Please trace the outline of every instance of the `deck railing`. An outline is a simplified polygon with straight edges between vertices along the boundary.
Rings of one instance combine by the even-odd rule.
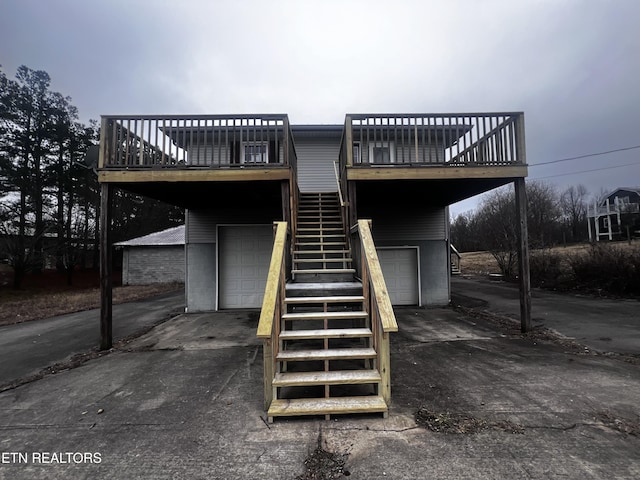
[[[454,167],[477,166],[504,166],[526,164],[524,145],[524,115],[520,112],[510,113],[419,114],[396,114],[382,115],[352,114],[346,116],[340,159],[341,166],[357,167],[372,166],[447,166]]]
[[[390,356],[389,333],[399,331],[387,288],[385,283],[371,231],[371,220],[361,220],[351,229],[351,237],[352,253],[354,257],[354,266],[358,275],[362,280],[364,300],[363,304],[365,309],[369,314],[373,336],[374,347],[377,355],[376,360],[378,369],[381,376],[381,389],[379,393],[389,406],[391,397],[390,376]]]
[[[296,167],[296,153],[287,115],[199,115],[183,116],[177,115],[155,116],[102,116],[101,146],[102,153],[99,167],[103,169],[224,168],[276,167],[287,166]]]
[[[257,330],[257,337],[263,340],[264,390],[264,399],[265,411],[269,408],[274,397],[272,384],[276,370],[276,358],[279,349],[280,319],[285,307],[284,303],[285,295],[286,272],[290,270],[290,257],[287,253],[289,240],[287,222],[274,222],[275,235],[273,248],[262,307]]]

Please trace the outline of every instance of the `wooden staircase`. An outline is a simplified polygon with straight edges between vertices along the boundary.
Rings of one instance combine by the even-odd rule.
[[[269,422],[279,416],[324,415],[327,420],[333,414],[382,413],[387,416],[388,406],[382,392],[383,379],[379,370],[379,356],[367,304],[367,299],[361,281],[356,281],[348,239],[344,230],[340,205],[337,194],[326,193],[300,194],[295,239],[293,239],[291,281],[284,286],[284,300],[280,312],[276,312],[277,333],[272,348],[273,368],[272,391],[264,393],[271,398],[267,405]],[[269,361],[265,352],[265,362]]]

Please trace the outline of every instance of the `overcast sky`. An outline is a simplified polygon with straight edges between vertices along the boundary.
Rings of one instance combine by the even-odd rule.
[[[0,65],[7,76],[13,77],[19,64],[49,72],[53,89],[71,97],[84,121],[107,114],[224,113],[288,113],[292,123],[343,123],[345,113],[525,111],[529,179],[543,178],[562,188],[583,183],[593,195],[620,186],[640,186],[640,148],[536,168],[535,163],[640,145],[640,0],[500,0],[360,1],[338,0],[311,1],[175,0],[2,0],[0,7]],[[454,205],[453,214],[475,207],[477,199]]]

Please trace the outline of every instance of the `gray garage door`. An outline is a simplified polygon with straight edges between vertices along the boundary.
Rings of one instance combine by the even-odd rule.
[[[386,285],[393,305],[419,305],[418,286],[417,249],[413,248],[386,248],[377,250]]]
[[[261,308],[273,244],[273,228],[270,224],[263,226],[227,226],[219,228],[219,308]]]

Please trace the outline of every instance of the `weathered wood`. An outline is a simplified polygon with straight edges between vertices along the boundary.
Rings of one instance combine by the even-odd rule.
[[[100,209],[100,279],[101,297],[100,320],[100,331],[101,337],[100,346],[101,350],[106,350],[111,348],[113,343],[112,334],[112,261],[111,230],[112,194],[113,186],[106,184],[101,184]]]
[[[518,225],[518,258],[520,301],[521,330],[523,333],[531,330],[531,294],[529,264],[528,232],[527,223],[527,201],[525,181],[524,178],[519,178],[514,182]]]
[[[276,230],[273,251],[270,264],[262,307],[257,332],[257,338],[271,338],[275,312],[280,290],[281,268],[282,270],[286,245],[287,227],[287,222],[275,222]]]
[[[322,297],[291,297],[285,298],[285,303],[290,304],[292,303],[297,304],[322,303],[360,303],[364,301],[364,296],[324,296]]]
[[[215,182],[248,181],[270,181],[287,180],[290,172],[285,168],[276,166],[272,168],[262,168],[254,167],[242,169],[214,169],[154,170],[149,169],[141,170],[103,170],[98,173],[98,182],[103,183],[125,183],[148,182]]]
[[[326,329],[292,330],[282,331],[279,339],[290,340],[314,339],[337,338],[362,338],[371,337],[372,333],[369,328],[348,328]]]
[[[279,400],[274,400],[268,412],[268,416],[292,416],[315,415],[332,414],[365,413],[386,413],[388,408],[383,398],[378,396],[357,396],[355,397],[337,397],[327,398]]]
[[[505,166],[478,166],[456,167],[425,165],[404,166],[396,164],[391,168],[348,168],[347,177],[348,181],[373,180],[418,180],[441,179],[476,179],[525,177],[529,174],[527,165]]]
[[[345,134],[346,156],[346,166],[353,166],[353,139],[352,122],[351,118],[348,114],[345,119]]]
[[[384,331],[380,333],[380,340],[378,343],[378,368],[381,378],[380,389],[379,393],[383,398],[388,406],[391,402],[391,392],[390,369],[390,357],[389,332]]]
[[[279,387],[288,386],[332,385],[351,385],[360,384],[377,383],[381,381],[381,377],[378,371],[372,370],[336,370],[327,372],[297,372],[276,374],[273,384]]]
[[[292,350],[279,352],[276,358],[280,361],[304,361],[337,360],[359,359],[372,358],[376,358],[376,351],[372,348],[336,348],[328,350],[321,349],[315,350]]]
[[[264,392],[264,407],[265,411],[269,409],[272,403],[274,395],[273,394],[273,389],[272,382],[275,374],[273,366],[273,353],[272,340],[270,337],[263,340],[263,368],[264,372],[263,376]]]
[[[367,312],[363,311],[336,311],[332,312],[312,312],[290,313],[283,314],[283,320],[313,320],[320,319],[341,320],[348,319],[367,318]]]
[[[397,332],[398,328],[395,316],[390,300],[389,294],[385,284],[377,253],[371,232],[370,220],[358,220],[358,224],[362,246],[362,255],[366,257],[367,261],[367,266],[373,291],[373,299],[377,305],[381,320],[382,327],[385,332]]]

